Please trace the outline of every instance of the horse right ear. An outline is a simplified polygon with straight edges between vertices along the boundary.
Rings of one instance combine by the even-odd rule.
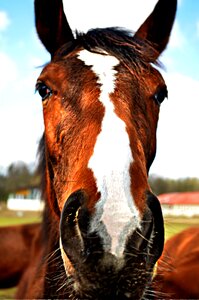
[[[166,47],[169,40],[170,35],[173,25],[175,17],[177,6],[177,0],[159,0],[156,5],[153,11],[137,31],[134,36],[136,38],[147,40],[151,43],[153,47],[157,52],[157,58],[162,52]]]
[[[51,55],[52,57],[55,53],[61,46],[67,42],[72,41],[74,38],[72,31],[67,21],[63,8],[62,0],[35,0],[35,20],[37,32],[40,39],[43,44]]]

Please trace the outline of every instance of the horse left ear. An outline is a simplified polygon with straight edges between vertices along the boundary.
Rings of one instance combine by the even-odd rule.
[[[62,0],[35,0],[35,20],[37,32],[41,41],[48,51],[53,56],[56,51],[64,44],[69,41],[72,41],[74,38],[72,31],[67,21],[63,8]]]
[[[156,58],[161,54],[166,47],[168,43],[171,31],[174,21],[176,13],[177,5],[177,0],[159,0],[155,7],[153,11],[137,31],[134,36],[135,38],[144,39],[148,40],[150,42],[157,52],[157,56]]]

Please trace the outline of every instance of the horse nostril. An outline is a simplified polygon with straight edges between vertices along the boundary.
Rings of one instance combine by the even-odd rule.
[[[141,222],[141,227],[136,229],[131,236],[130,235],[126,244],[125,255],[127,257],[129,253],[133,253],[135,254],[133,255],[146,257],[146,254],[148,254],[148,248],[150,245],[150,239],[152,235],[153,229],[153,217],[151,212],[148,208],[145,213]]]
[[[164,243],[164,229],[162,213],[160,205],[158,199],[152,193],[148,192],[147,195],[147,208],[145,212],[141,223],[141,227],[139,229],[137,228],[129,238],[126,244],[126,248],[124,253],[126,258],[130,258],[132,253],[141,261],[145,262],[147,266],[152,267],[160,256],[162,252]]]
[[[60,229],[60,233],[62,245],[64,250],[68,257],[72,260],[77,257],[77,258],[81,257],[84,252],[84,243],[82,238],[80,228],[79,230],[78,216],[79,210],[83,207],[85,202],[86,196],[85,192],[81,190],[79,190],[70,195],[72,196],[70,196],[66,201],[61,214]]]
[[[86,206],[87,201],[88,197],[84,190],[78,190],[69,197],[66,202],[62,211],[60,225],[60,231],[61,245],[65,253],[74,266],[78,264],[78,269],[83,268],[85,262],[93,264],[98,262],[102,258],[104,253],[102,244],[99,235],[95,232],[90,232],[90,221],[92,217]]]
[[[150,192],[148,192],[147,197],[147,204],[153,216],[153,232],[151,249],[151,253],[153,253],[153,255],[152,259],[154,263],[158,260],[162,253],[164,245],[164,223],[160,203],[158,199],[155,195]]]

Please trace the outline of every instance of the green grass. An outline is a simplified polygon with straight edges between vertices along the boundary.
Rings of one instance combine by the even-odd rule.
[[[37,212],[23,211],[20,212],[7,210],[5,203],[0,203],[0,226],[16,225],[30,223],[40,222],[41,220],[41,212]]]
[[[0,226],[17,225],[31,223],[39,222],[41,218],[39,217],[30,217],[32,218],[26,217],[19,217],[15,216],[17,217],[8,218],[4,217],[0,217]]]
[[[14,225],[21,224],[37,222],[41,220],[41,213],[35,212],[23,212],[23,214],[22,215],[16,212],[12,211],[8,211],[5,206],[5,204],[3,204],[2,206],[1,204],[0,217],[0,226]],[[199,226],[199,217],[197,218],[178,218],[180,217],[172,218],[168,217],[166,218],[165,219],[165,238],[167,239],[186,228],[190,227],[191,226]],[[0,292],[0,299],[14,299],[14,295],[16,290],[16,288],[13,288],[9,289],[1,289]]]
[[[171,217],[166,217],[164,218],[165,222],[165,240],[169,239],[169,238],[183,230],[189,227],[199,227],[199,217],[188,218],[176,217],[177,218]]]
[[[0,299],[5,299],[3,300],[8,299],[14,299],[15,291],[16,293],[16,288],[11,288],[7,289],[0,289]]]

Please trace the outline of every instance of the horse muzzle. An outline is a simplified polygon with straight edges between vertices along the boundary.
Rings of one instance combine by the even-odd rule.
[[[92,217],[86,206],[88,198],[86,193],[81,189],[71,195],[66,202],[62,211],[60,226],[60,230],[61,242],[64,254],[72,267],[72,273],[70,268],[70,272],[67,264],[65,264],[66,273],[74,280],[74,293],[81,299],[85,298],[92,299],[104,299],[108,297],[108,299],[141,299],[144,295],[146,287],[150,284],[155,263],[162,253],[164,241],[164,230],[162,214],[158,199],[150,192],[146,192],[146,209],[141,222],[141,226],[135,230],[127,237],[122,257],[118,257],[104,250],[101,238],[97,232],[90,232],[89,227],[90,221]]]

